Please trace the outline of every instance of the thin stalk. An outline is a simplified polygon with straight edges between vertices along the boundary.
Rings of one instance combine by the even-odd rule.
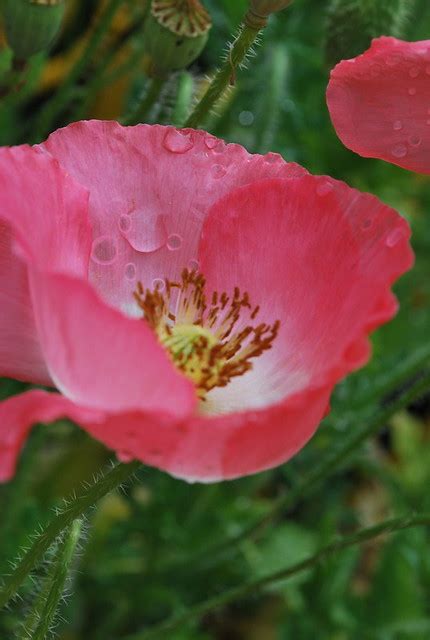
[[[124,483],[140,468],[141,463],[136,461],[130,464],[119,464],[97,480],[93,485],[83,491],[58,513],[54,519],[49,523],[22,558],[12,574],[4,577],[2,590],[0,592],[0,608],[4,607],[16,594],[23,582],[43,557],[46,552],[63,530],[69,526],[76,519],[82,516],[104,496]]]
[[[81,535],[82,521],[77,518],[64,533],[63,538],[59,545],[57,553],[53,561],[53,566],[50,574],[47,578],[47,584],[36,604],[35,608],[30,617],[30,622],[26,625],[27,639],[29,636],[33,640],[45,640],[53,625],[60,602],[64,592],[72,561]]]
[[[234,84],[236,74],[237,70],[247,57],[261,32],[267,24],[267,20],[263,19],[259,21],[248,13],[245,17],[238,36],[233,43],[226,60],[216,74],[203,97],[196,106],[184,125],[186,127],[195,128],[203,123],[213,108],[222,96],[230,84]]]
[[[156,77],[151,80],[149,88],[144,99],[134,111],[123,119],[122,123],[126,125],[133,125],[145,121],[152,108],[159,99],[163,88],[167,80],[166,75],[162,77]]]
[[[172,116],[172,125],[180,126],[187,116],[193,96],[194,90],[194,81],[192,76],[188,71],[184,71],[179,75],[176,100]]]
[[[74,86],[93,59],[93,57],[107,32],[118,9],[124,0],[110,0],[106,8],[90,38],[82,54],[57,92],[42,110],[36,123],[35,132],[35,138],[37,142],[45,137],[50,131],[57,118],[66,106],[70,98],[73,94]]]
[[[195,554],[191,560],[192,566],[198,566],[202,560],[205,566],[208,559],[211,564],[218,559],[220,555],[235,552],[244,540],[256,536],[278,517],[294,509],[297,504],[310,496],[321,482],[333,476],[343,465],[348,457],[371,436],[378,432],[389,420],[394,414],[410,404],[425,393],[430,387],[430,371],[427,370],[425,374],[409,388],[402,393],[392,402],[378,411],[360,428],[354,429],[355,425],[351,424],[343,440],[309,472],[307,476],[287,493],[276,500],[268,513],[238,533]],[[179,562],[174,565],[163,567],[163,570],[171,570],[180,564]],[[187,564],[191,561],[187,559]]]
[[[159,625],[145,631],[129,636],[123,640],[151,640],[170,637],[166,633],[178,629],[186,624],[198,619],[212,611],[220,608],[248,595],[257,593],[268,586],[291,577],[305,570],[315,567],[318,563],[343,550],[372,540],[382,535],[414,527],[430,525],[430,513],[424,513],[390,519],[378,525],[362,529],[351,535],[336,539],[329,544],[321,548],[313,555],[293,565],[269,574],[261,578],[250,581],[230,589],[191,608],[178,616],[174,616]]]
[[[278,133],[281,120],[281,116],[282,100],[284,95],[288,73],[288,53],[284,43],[280,43],[275,45],[269,54],[268,85],[267,90],[262,98],[262,106],[257,130],[255,147],[259,153],[266,153],[273,148]]]

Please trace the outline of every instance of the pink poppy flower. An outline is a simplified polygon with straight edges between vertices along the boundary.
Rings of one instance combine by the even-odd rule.
[[[364,157],[379,158],[416,172],[430,175],[430,40],[412,43],[401,41],[391,37],[382,37],[373,41],[370,49],[354,59],[343,61],[332,71],[327,93],[327,101],[333,124],[339,137],[346,146]]]
[[[34,389],[0,403],[0,475],[4,481],[13,475],[17,457],[32,424],[68,417],[125,459],[138,459],[187,480],[214,481],[241,476],[281,464],[305,445],[325,413],[336,381],[369,359],[368,333],[393,316],[397,305],[389,287],[412,263],[408,225],[397,213],[374,198],[327,177],[314,177],[275,154],[251,155],[238,145],[228,145],[205,132],[144,125],[125,128],[113,122],[78,122],[54,133],[42,146],[0,149],[0,368],[0,374],[52,387],[52,392]]]

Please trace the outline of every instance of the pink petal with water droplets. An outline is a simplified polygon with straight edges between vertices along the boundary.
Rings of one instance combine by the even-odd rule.
[[[382,159],[410,170],[430,175],[430,40],[410,43],[387,37],[383,37],[373,41],[371,48],[355,59],[343,61],[332,70],[327,93],[327,101],[333,123],[339,137],[346,146],[362,156]]]

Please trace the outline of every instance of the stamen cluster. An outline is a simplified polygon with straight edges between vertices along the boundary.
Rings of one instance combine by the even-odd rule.
[[[213,292],[209,301],[205,292],[206,280],[202,274],[184,269],[179,282],[166,281],[164,291],[145,289],[140,282],[134,296],[143,313],[145,320],[157,335],[160,341],[168,350],[176,366],[195,383],[199,395],[203,400],[206,393],[216,387],[225,387],[234,377],[241,376],[252,368],[252,360],[271,348],[279,330],[279,320],[270,325],[265,323],[254,324],[260,310],[259,306],[252,307],[247,292],[243,293],[236,287],[230,297],[227,293]]]

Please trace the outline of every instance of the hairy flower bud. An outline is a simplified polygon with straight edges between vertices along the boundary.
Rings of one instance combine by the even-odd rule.
[[[158,76],[187,67],[199,56],[207,41],[212,22],[208,13],[199,0],[152,0],[149,14],[145,24],[144,34],[147,71],[149,75]]]
[[[61,26],[65,8],[65,0],[2,0],[1,9],[8,43],[17,58],[24,60],[37,53],[48,49],[58,33]]]

